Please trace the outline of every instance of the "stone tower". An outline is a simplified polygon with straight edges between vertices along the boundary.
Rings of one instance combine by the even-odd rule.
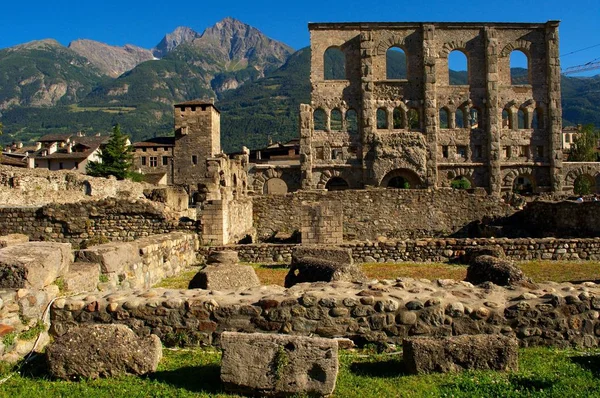
[[[185,186],[190,194],[197,191],[199,183],[206,178],[207,170],[207,159],[212,158],[221,152],[220,139],[220,113],[212,100],[195,100],[174,105],[175,139],[175,145],[173,153],[173,185]]]

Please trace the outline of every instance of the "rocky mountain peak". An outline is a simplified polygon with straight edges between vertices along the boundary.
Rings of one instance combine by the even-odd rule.
[[[123,47],[113,46],[97,41],[84,39],[80,39],[74,41],[69,44],[69,48],[81,56],[85,57],[103,73],[112,77],[118,77],[123,73],[132,69],[140,63],[154,58],[151,51],[143,48],[128,44]]]
[[[200,34],[188,27],[181,26],[176,28],[173,32],[166,34],[159,44],[152,50],[153,55],[157,58],[161,58],[163,57],[178,46],[183,43],[191,42],[192,41],[200,36]]]

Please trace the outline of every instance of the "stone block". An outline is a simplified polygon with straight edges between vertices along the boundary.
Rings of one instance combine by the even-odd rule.
[[[260,282],[252,266],[235,264],[230,265],[226,264],[221,264],[217,265],[208,265],[195,275],[189,284],[189,289],[196,288],[214,290],[236,289],[260,286]]]
[[[268,396],[287,396],[297,394],[324,396],[330,395],[334,391],[338,370],[338,344],[336,340],[298,336],[254,333],[248,334],[233,332],[224,332],[221,336],[221,346],[223,351],[221,371],[221,379],[225,386],[226,390],[246,394]]]
[[[290,287],[299,283],[325,281],[323,282],[342,281],[365,281],[366,277],[357,265],[353,264],[352,253],[349,249],[325,247],[321,246],[301,246],[294,249],[292,253],[292,260],[289,271],[285,279],[285,287]]]
[[[128,266],[141,261],[138,245],[130,243],[116,242],[104,244],[88,248],[89,249],[79,250],[76,254],[77,261],[80,261],[100,264],[102,273],[113,273],[118,272],[124,269]]]
[[[475,246],[466,248],[465,253],[461,258],[461,262],[465,264],[469,264],[477,257],[484,255],[490,256],[498,258],[505,259],[506,257],[504,250],[501,246]]]
[[[207,264],[236,264],[239,262],[238,253],[232,250],[224,250],[222,251],[213,251],[209,253],[207,260]]]
[[[488,281],[501,286],[507,286],[527,280],[521,270],[515,265],[513,261],[498,258],[487,255],[481,255],[472,260],[467,270],[467,275],[465,280],[474,284],[480,284]]]
[[[63,275],[68,270],[73,258],[70,243],[40,242],[28,242],[7,247],[0,250],[0,288],[28,288],[41,289],[53,283],[58,277]]]
[[[155,371],[162,356],[162,348],[160,340],[155,334],[145,337],[138,337],[131,329],[124,325],[112,324],[105,325],[86,325],[74,328],[56,339],[46,350],[49,371],[52,376],[63,379],[71,379],[109,377],[114,377],[128,373],[140,375]]]
[[[445,373],[466,370],[518,371],[518,341],[514,338],[498,335],[464,335],[457,336],[433,338],[429,337],[414,337],[403,339],[403,361],[408,372],[414,374],[419,374],[437,372]]]
[[[0,248],[2,248],[10,246],[17,244],[25,243],[29,241],[29,237],[27,235],[19,234],[8,234],[10,235],[2,236],[0,238]]]
[[[96,263],[76,262],[71,265],[69,272],[64,278],[65,286],[66,290],[72,292],[83,292],[96,291],[100,275],[100,265]]]

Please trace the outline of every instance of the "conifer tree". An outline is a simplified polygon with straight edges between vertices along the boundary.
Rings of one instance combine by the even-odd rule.
[[[113,128],[109,141],[104,148],[100,150],[100,162],[90,161],[87,166],[86,171],[88,175],[107,177],[111,175],[116,177],[117,179],[122,180],[129,177],[133,162],[132,148],[128,143],[128,137],[122,134],[118,123]]]

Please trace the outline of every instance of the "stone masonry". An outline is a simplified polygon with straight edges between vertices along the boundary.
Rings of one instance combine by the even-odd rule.
[[[515,185],[530,183],[535,192],[562,191],[560,72],[558,48],[558,21],[543,23],[310,23],[312,104],[300,106],[300,131],[302,187],[306,189],[329,188],[332,183],[354,189],[367,186],[400,187],[406,184],[412,188],[448,186],[453,179],[464,176],[474,186],[483,187],[493,194],[511,190]],[[467,56],[467,84],[454,85],[449,77],[449,56],[455,50]],[[524,53],[528,60],[528,73],[523,82],[511,81],[510,58],[514,50]],[[387,63],[392,61],[387,52],[392,48],[402,50],[405,56],[405,76],[389,76]],[[340,51],[344,59],[341,74],[332,78],[324,71],[329,70],[325,54],[332,49]],[[325,118],[317,127],[316,111]],[[352,127],[351,118],[356,120],[357,128]]]

